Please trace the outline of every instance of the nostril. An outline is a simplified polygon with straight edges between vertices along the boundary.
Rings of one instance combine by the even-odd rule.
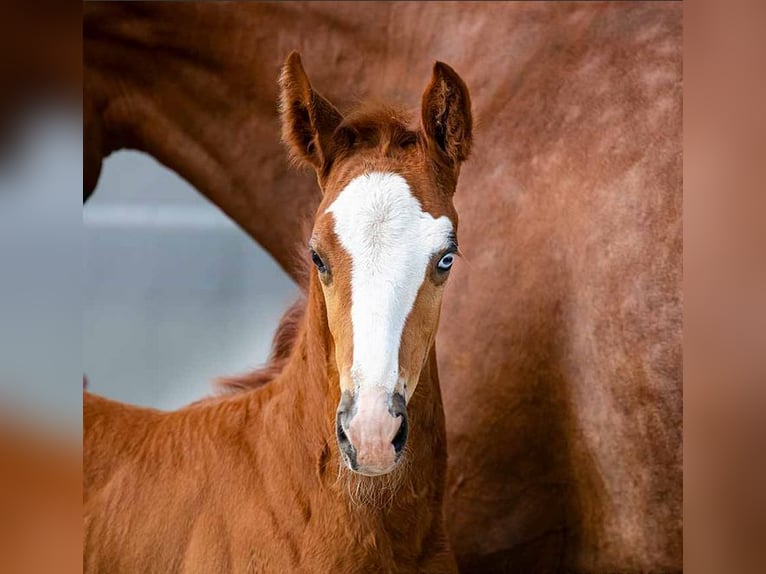
[[[341,416],[339,414],[336,420],[336,429],[338,441],[341,447],[345,449],[351,446],[350,441],[343,427],[341,420]]]
[[[347,435],[342,423],[343,413],[338,412],[336,419],[336,434],[340,451],[347,460],[349,466],[353,469],[357,469],[356,451]]]
[[[408,435],[408,422],[406,414],[401,415],[402,420],[399,428],[397,432],[392,441],[392,444],[395,450],[396,455],[400,454],[406,443]]]

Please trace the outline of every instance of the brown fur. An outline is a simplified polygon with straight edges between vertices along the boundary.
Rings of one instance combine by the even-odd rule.
[[[280,3],[168,5],[90,4],[85,5],[86,125],[86,175],[96,173],[102,157],[121,146],[139,147],[182,174],[261,243],[293,275],[304,268],[295,262],[293,247],[308,240],[290,221],[309,217],[321,199],[313,177],[290,172],[279,148],[274,76],[285,53],[297,47],[309,54],[314,83],[336,90],[326,94],[343,109],[354,97],[399,96],[414,107],[413,95],[430,59],[439,56],[457,67],[470,85],[479,130],[455,200],[463,226],[460,241],[464,256],[446,288],[437,342],[450,445],[447,510],[452,545],[465,572],[664,572],[682,569],[681,330],[681,6],[677,3]],[[376,75],[362,73],[374,62]]]
[[[446,470],[446,435],[434,346],[442,284],[426,278],[404,332],[402,347],[402,370],[412,369],[410,358],[417,359],[417,385],[408,406],[410,437],[401,461],[390,474],[371,478],[351,473],[342,462],[335,439],[335,410],[339,402],[346,349],[351,332],[333,328],[333,322],[348,322],[350,270],[336,270],[333,283],[346,286],[339,297],[312,271],[305,304],[300,300],[284,315],[268,369],[252,376],[223,382],[226,387],[243,392],[191,404],[183,410],[167,413],[127,406],[85,392],[84,401],[85,572],[457,572],[457,567],[449,545],[443,511]],[[307,149],[303,136],[322,137],[313,130],[324,108],[307,129],[289,112],[285,112],[286,139],[308,162],[316,159],[325,192],[319,218],[344,186],[338,182],[378,161],[412,177],[421,202],[454,214],[449,198],[436,183],[428,135],[417,133],[423,146],[394,149],[382,135],[397,130],[397,121],[378,116],[378,124],[367,122],[374,145],[329,146],[329,139]],[[432,81],[426,91],[444,89]],[[293,54],[285,67],[299,62]]]

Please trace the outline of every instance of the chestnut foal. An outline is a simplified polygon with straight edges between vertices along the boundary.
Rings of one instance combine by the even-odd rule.
[[[401,113],[381,107],[360,110],[345,117],[311,87],[297,53],[290,54],[280,77],[283,136],[295,159],[314,167],[323,198],[315,219],[309,251],[315,267],[295,345],[280,376],[261,388],[207,400],[167,413],[124,405],[84,393],[84,453],[85,571],[90,572],[456,572],[456,566],[446,535],[443,513],[446,461],[445,427],[434,346],[443,289],[457,252],[457,217],[452,201],[460,167],[470,151],[472,125],[469,93],[463,81],[449,66],[436,62],[431,81],[423,94],[420,128],[412,130]]]

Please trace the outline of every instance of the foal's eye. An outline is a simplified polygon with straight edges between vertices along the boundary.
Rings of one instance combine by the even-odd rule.
[[[326,267],[324,263],[318,254],[312,249],[310,249],[311,256],[313,264],[316,266],[320,273],[326,272]]]
[[[441,258],[437,264],[437,269],[442,272],[449,271],[452,266],[454,262],[454,253],[447,253]]]

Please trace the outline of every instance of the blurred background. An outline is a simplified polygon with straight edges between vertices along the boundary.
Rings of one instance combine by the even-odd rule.
[[[95,193],[83,208],[84,231],[83,364],[90,391],[125,402],[165,409],[177,408],[211,393],[211,382],[215,377],[242,373],[261,365],[268,356],[272,336],[280,317],[299,290],[271,257],[218,209],[181,178],[146,154],[132,151],[115,152],[106,162]]]
[[[82,127],[80,115],[69,109],[49,108],[32,116],[18,131],[18,144],[0,172],[0,254],[3,281],[0,290],[0,395],[4,409],[28,414],[57,430],[64,428],[75,437],[79,437],[81,399],[66,383],[87,376],[90,391],[126,402],[166,409],[177,408],[210,393],[214,377],[242,373],[259,366],[267,358],[273,332],[281,315],[297,293],[297,288],[266,252],[187,183],[144,153],[129,151],[117,152],[106,161],[98,189],[83,209],[80,202],[82,183]]]
[[[8,137],[9,146],[0,152],[0,573],[81,572],[82,481],[81,477],[82,379],[82,251],[83,235],[81,195],[82,183],[82,121],[78,108],[48,102],[28,114],[12,113],[14,125],[0,135]],[[41,552],[39,541],[45,539],[45,551]]]
[[[46,429],[64,430],[72,441],[80,442],[81,396],[72,392],[71,384],[82,377],[81,346],[82,225],[80,197],[82,184],[82,119],[77,111],[65,106],[44,106],[25,118],[14,131],[14,145],[0,157],[0,354],[0,422],[12,418],[30,417]]]

